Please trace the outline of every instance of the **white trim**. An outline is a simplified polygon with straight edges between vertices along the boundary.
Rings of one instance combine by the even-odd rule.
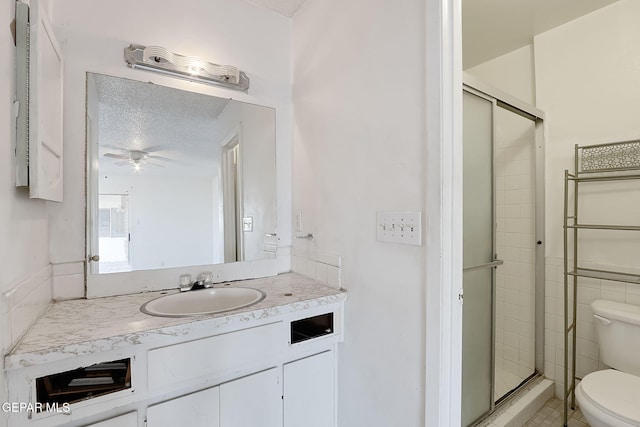
[[[232,144],[229,148],[231,148],[237,144],[238,144],[241,139],[242,129],[242,122],[239,122],[238,125],[233,128],[223,140],[220,146],[222,147],[226,147]],[[239,141],[234,141],[235,138]]]
[[[93,118],[89,112],[86,113],[86,139],[87,143],[86,150],[86,176],[85,197],[86,201],[85,220],[85,259],[87,263],[87,270],[88,274],[99,274],[99,266],[98,262],[91,261],[92,255],[99,255],[99,234],[97,225],[94,230],[94,223],[97,224],[99,196],[98,185],[99,180],[98,173],[98,151],[96,135],[93,134]],[[89,76],[87,76],[87,106],[89,95]]]
[[[223,262],[229,262],[244,261],[244,234],[242,231],[242,220],[244,215],[243,204],[244,199],[243,195],[242,150],[243,146],[242,141],[242,123],[240,123],[225,139],[222,145],[221,165],[223,204],[224,254]],[[230,163],[229,156],[237,147],[235,163],[235,168],[233,171],[233,181],[235,184],[233,189],[229,188]],[[227,261],[227,255],[232,248],[235,253],[235,257],[236,261]],[[226,237],[231,234],[234,234],[234,240],[231,248],[230,241]],[[233,198],[233,203],[228,203],[231,195]],[[233,223],[230,222],[230,217],[233,217]]]
[[[462,305],[458,297],[462,287],[462,79],[461,0],[426,0],[426,51],[427,171],[427,222],[426,307],[425,406],[425,426],[460,426],[461,418]]]

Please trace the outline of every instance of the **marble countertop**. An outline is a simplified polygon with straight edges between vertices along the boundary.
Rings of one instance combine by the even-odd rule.
[[[158,339],[163,336],[181,336],[206,329],[213,330],[235,323],[239,324],[344,301],[347,295],[344,291],[321,284],[298,274],[288,273],[272,277],[231,282],[230,286],[255,288],[264,291],[267,297],[257,304],[241,309],[217,314],[185,317],[158,317],[145,314],[140,311],[140,306],[150,300],[174,291],[153,292],[111,297],[54,302],[29,330],[17,345],[5,358],[5,366],[7,370],[47,363],[71,357],[124,348]]]

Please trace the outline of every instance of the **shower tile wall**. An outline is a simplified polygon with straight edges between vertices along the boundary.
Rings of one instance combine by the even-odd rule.
[[[496,246],[497,258],[503,260],[504,264],[496,269],[496,284],[495,399],[499,398],[517,386],[534,372],[534,314],[535,226],[535,157],[533,141],[533,125],[527,120],[523,122],[506,117],[514,114],[498,108],[498,126],[494,149],[495,155],[494,171],[496,179]]]
[[[580,378],[591,372],[608,368],[599,361],[599,353],[596,341],[592,312],[590,305],[594,300],[601,298],[640,306],[640,286],[636,285],[595,279],[581,278],[578,285],[578,294],[576,360],[576,374]],[[556,389],[555,396],[562,399],[564,377],[563,370],[564,351],[563,316],[564,309],[563,300],[563,289],[564,283],[562,258],[546,257],[545,310],[545,377],[555,380]],[[615,270],[620,270],[640,274],[639,270],[616,266],[585,262],[581,265],[587,268]]]

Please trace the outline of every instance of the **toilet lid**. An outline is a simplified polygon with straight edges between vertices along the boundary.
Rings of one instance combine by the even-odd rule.
[[[636,425],[640,424],[640,377],[610,369],[601,371],[594,372],[584,377],[580,385],[584,395],[590,402],[602,410],[617,418],[622,419]]]

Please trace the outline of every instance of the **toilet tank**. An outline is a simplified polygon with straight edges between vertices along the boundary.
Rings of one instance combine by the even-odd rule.
[[[607,365],[615,369],[635,375],[640,376],[640,306],[605,300],[596,300],[591,305],[594,315],[594,322],[596,335],[600,352],[600,360]]]

